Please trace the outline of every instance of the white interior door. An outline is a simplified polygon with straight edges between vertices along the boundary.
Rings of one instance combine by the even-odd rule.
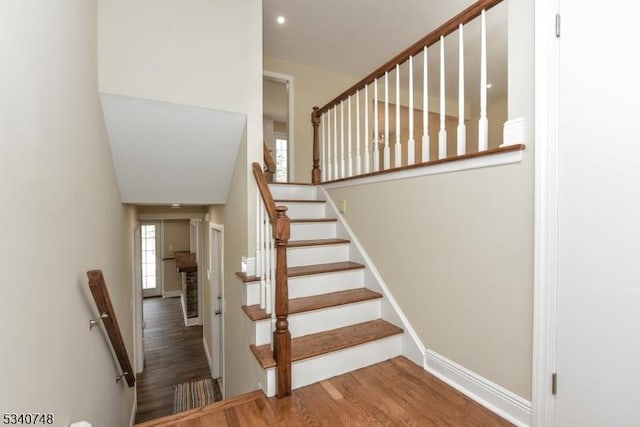
[[[143,297],[158,296],[162,294],[161,257],[161,228],[159,222],[143,222],[141,226],[141,268]]]
[[[222,230],[211,226],[210,231],[210,290],[210,305],[211,309],[209,314],[211,327],[211,337],[209,337],[213,351],[211,355],[212,361],[212,377],[218,378],[223,376],[222,369],[223,344],[222,291],[222,268],[223,264],[222,259]]]
[[[558,345],[557,362],[558,382],[555,425],[565,427],[640,426],[640,268],[640,131],[637,105],[640,98],[640,62],[636,55],[637,16],[632,10],[640,7],[625,0],[613,0],[597,6],[577,0],[561,0],[559,149],[558,214]]]

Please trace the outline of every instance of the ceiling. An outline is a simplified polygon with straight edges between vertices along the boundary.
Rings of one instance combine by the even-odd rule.
[[[146,99],[101,93],[100,96],[122,202],[136,204],[168,205],[174,203],[197,205],[225,203],[240,144],[246,125],[246,115]]]
[[[266,55],[330,70],[361,78],[475,2],[471,0],[398,0],[392,1],[372,0],[325,0],[316,2],[299,0],[269,0],[263,2],[263,51]],[[507,88],[507,2],[505,1],[487,12],[488,78],[493,87],[489,92],[489,99],[506,96]],[[480,30],[479,19],[465,25],[465,89],[472,104],[479,96],[479,68]],[[445,38],[445,69],[447,99],[457,98],[458,48],[458,31]],[[432,95],[439,93],[439,43],[429,49],[429,90]],[[421,60],[414,62],[414,75],[421,75],[422,69]],[[277,15],[283,15],[287,21],[282,25],[276,24]],[[422,91],[421,79],[416,77],[416,91]],[[408,75],[403,68],[400,76]]]

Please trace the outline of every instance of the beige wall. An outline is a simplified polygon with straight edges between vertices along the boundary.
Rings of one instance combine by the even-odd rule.
[[[329,192],[334,200],[346,200],[348,209],[346,219],[370,256],[410,322],[427,348],[437,352],[507,388],[526,398],[530,398],[531,348],[532,213],[532,190],[525,185],[532,167],[529,154],[524,164],[448,174],[334,190]]]
[[[533,107],[534,93],[533,70],[533,0],[509,2],[509,97],[489,110],[489,119],[504,116],[507,109],[509,118],[524,117],[527,123],[526,149],[523,162],[519,164],[331,190],[330,194],[336,201],[347,200],[347,220],[375,264],[401,308],[427,348],[433,350],[527,399],[531,399],[533,257]],[[496,145],[501,130],[497,125],[490,133],[490,146]]]
[[[7,0],[0,7],[0,49],[4,63],[0,85],[0,116],[3,120],[0,130],[0,190],[4,207],[0,212],[4,244],[0,248],[0,289],[2,336],[0,359],[4,368],[0,398],[3,412],[53,412],[57,427],[84,419],[96,426],[129,426],[134,390],[114,381],[119,372],[106,339],[100,328],[89,331],[88,320],[97,316],[97,311],[87,286],[86,270],[99,268],[103,270],[129,356],[133,360],[131,263],[135,209],[121,205],[97,91],[97,6],[95,0]]]
[[[262,155],[262,2],[258,0],[233,1],[219,0],[206,1],[142,0],[133,3],[126,0],[100,0],[100,89],[105,92],[153,99],[246,114],[247,124],[242,140],[225,208],[225,288],[229,296],[225,329],[228,341],[226,345],[227,373],[225,380],[228,397],[256,388],[253,365],[249,365],[251,354],[248,350],[249,342],[240,320],[239,286],[232,273],[239,269],[241,256],[248,254],[247,248],[255,248],[254,224],[255,212],[247,206],[255,201],[256,193],[250,166],[253,161],[261,162]],[[205,311],[205,330],[209,331],[208,316]]]
[[[172,258],[175,251],[189,251],[190,245],[190,224],[188,220],[163,220],[162,227],[164,233],[163,239],[162,258]],[[163,262],[163,292],[181,290],[181,275],[177,272],[175,260],[167,260]]]
[[[100,90],[104,92],[153,99],[238,113],[247,114],[245,172],[248,178],[251,174],[249,166],[253,161],[262,161],[262,2],[258,0],[231,1],[225,0],[200,1],[196,0],[140,0],[133,2],[126,0],[99,0],[99,46]],[[250,186],[244,193],[248,203],[255,199],[256,190]],[[248,212],[246,226],[253,230],[254,212]],[[254,244],[254,235],[248,234],[250,248]]]
[[[273,57],[264,56],[264,70],[281,73],[293,76],[294,80],[294,175],[291,181],[300,182],[311,182],[313,132],[310,117],[313,106],[322,106],[358,80],[354,77]]]

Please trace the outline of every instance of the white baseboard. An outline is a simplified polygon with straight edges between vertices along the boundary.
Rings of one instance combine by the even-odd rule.
[[[424,359],[424,369],[446,383],[493,412],[518,426],[527,427],[531,425],[531,415],[532,411],[531,402],[477,374],[450,360],[428,349]]]
[[[138,386],[134,387],[134,395],[132,408],[130,416],[129,427],[134,426],[135,422],[135,419],[137,411],[137,387]]]
[[[203,335],[203,345],[205,354],[208,364],[210,372],[213,372],[212,365],[212,360],[208,347],[207,342],[205,337]]]
[[[163,291],[162,296],[163,298],[167,298],[180,297],[182,293],[181,294],[181,290],[174,290],[172,291]]]

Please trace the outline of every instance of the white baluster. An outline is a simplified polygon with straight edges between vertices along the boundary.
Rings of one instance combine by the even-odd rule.
[[[259,210],[260,214],[260,236],[261,256],[260,263],[262,267],[260,277],[260,305],[261,309],[265,309],[266,300],[267,296],[266,291],[266,268],[265,245],[265,210],[264,205],[262,202]]]
[[[321,143],[321,168],[322,180],[323,182],[327,181],[327,177],[326,150],[326,135],[325,128],[326,122],[324,114],[320,116],[320,121]]]
[[[461,23],[459,26],[459,98],[458,102],[459,112],[459,120],[457,128],[457,155],[462,155],[466,153],[466,129],[464,121],[465,100],[464,87],[464,45],[463,26]]]
[[[327,180],[332,180],[333,178],[332,161],[332,157],[331,152],[332,154],[331,135],[331,116],[330,111],[325,112],[326,119],[326,123],[327,145]]]
[[[338,179],[339,178],[338,159],[338,144],[337,121],[337,104],[334,108],[334,163],[334,179]]]
[[[266,279],[265,294],[266,300],[264,309],[267,314],[271,313],[272,309],[272,298],[271,298],[273,282],[273,277],[271,249],[271,244],[270,244],[272,232],[271,231],[271,225],[270,221],[268,217],[266,217],[265,230],[266,240],[265,238],[266,267],[267,265],[266,274]]]
[[[402,154],[400,130],[400,77],[399,64],[396,64],[396,121],[395,125],[396,135],[396,140],[394,152],[394,167],[400,167],[402,163]]]
[[[423,50],[423,124],[422,147],[422,162],[428,162],[430,159],[430,148],[429,125],[429,106],[428,83],[428,66],[427,47],[425,46]]]
[[[261,196],[258,189],[256,196],[256,244],[255,267],[255,276],[260,278],[262,269],[261,264],[261,249],[260,245],[261,241],[261,228],[260,223],[261,217],[260,217],[262,201]]]
[[[356,124],[357,122],[356,129],[356,175],[361,175],[361,164],[360,141],[360,105],[359,90],[356,93]]]
[[[388,76],[388,72],[385,72],[385,105],[384,142],[383,155],[384,159],[384,163],[383,170],[386,170],[390,168],[390,158],[389,135],[389,93]]]
[[[340,125],[341,139],[340,137],[341,152],[340,163],[341,161],[340,175],[341,179],[345,177],[345,158],[344,123],[344,99],[341,103],[340,114],[341,120]]]
[[[352,152],[352,121],[351,100],[352,96],[349,96],[348,101],[348,175],[350,178],[353,174],[353,170],[352,163],[353,165]]]
[[[273,309],[274,303],[274,299],[276,284],[275,268],[276,264],[275,257],[275,243],[273,237],[273,228],[271,223],[269,221],[268,226],[268,232],[269,240],[268,238],[270,261],[269,259],[270,271],[270,282],[271,288],[269,293],[266,294],[269,296],[267,304],[268,308],[267,313],[273,312],[275,317],[275,313]]]
[[[413,88],[413,56],[410,56],[409,59],[409,137],[407,145],[407,151],[408,159],[407,164],[411,165],[415,163],[415,151],[414,128],[414,102],[413,95],[414,97]]]
[[[478,151],[484,151],[488,149],[488,130],[487,107],[487,64],[486,41],[486,23],[485,10],[483,10],[481,14],[481,55],[480,100],[480,113],[479,126]]]
[[[373,170],[378,172],[380,163],[379,150],[379,121],[378,90],[378,83],[376,78],[374,89],[374,132],[375,130],[374,139],[374,143]]]
[[[368,103],[368,84],[365,88],[365,106],[364,111],[365,109],[364,133],[365,131],[364,138],[364,173],[369,173],[370,169],[369,143],[369,117],[368,110],[369,112]]]
[[[447,158],[447,144],[446,119],[445,110],[446,106],[445,101],[445,69],[444,38],[442,35],[440,38],[440,128],[438,140],[438,153],[439,159]]]

